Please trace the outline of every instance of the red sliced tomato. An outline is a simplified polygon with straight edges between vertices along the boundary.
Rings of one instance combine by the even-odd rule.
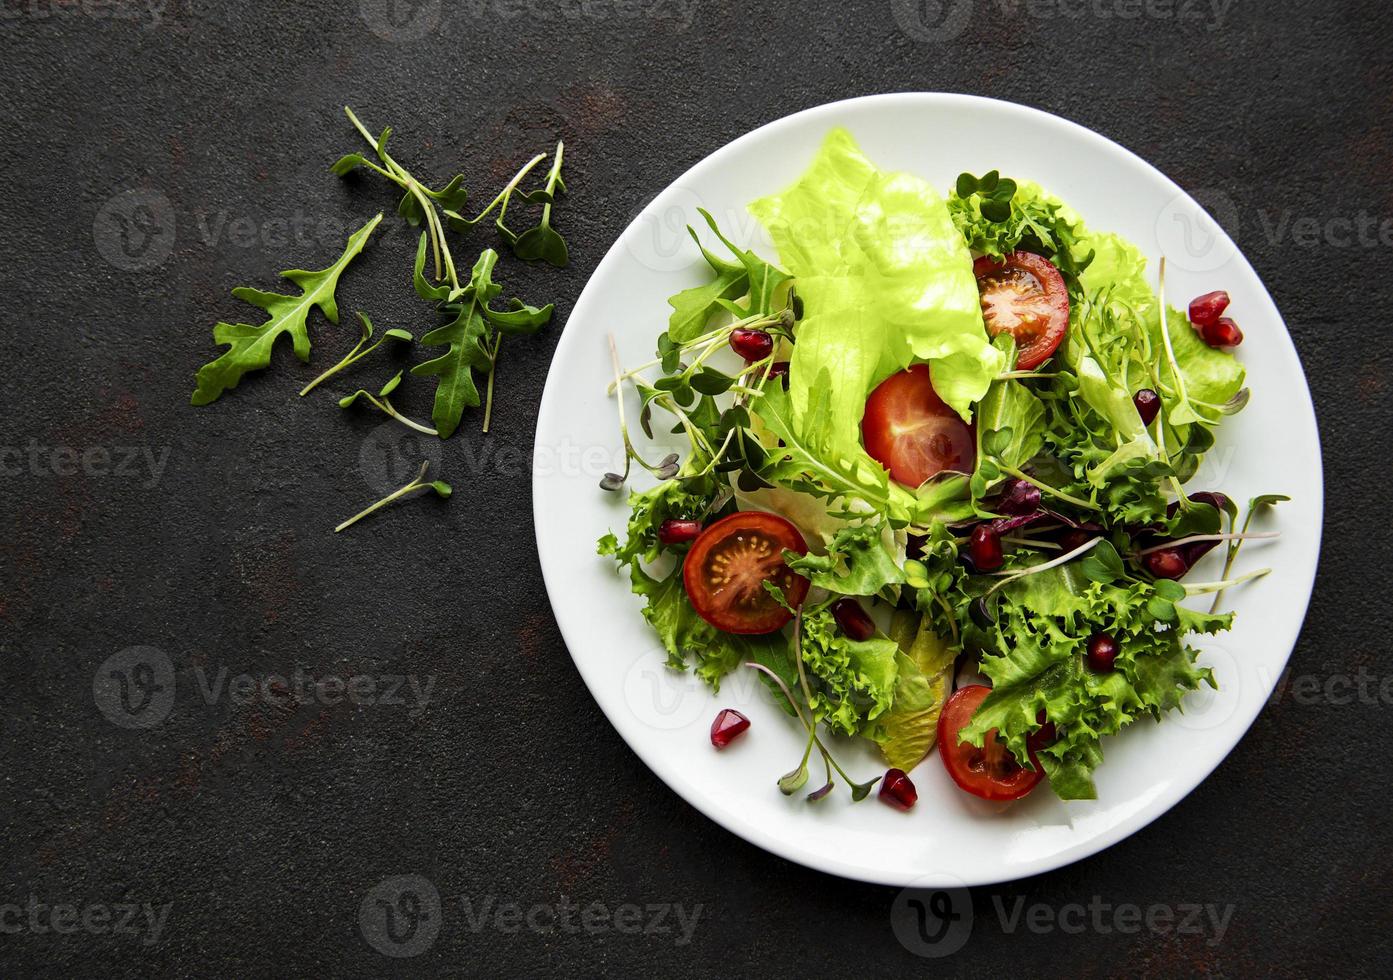
[[[979,258],[974,265],[974,273],[977,278],[986,330],[993,336],[1005,332],[1014,336],[1018,351],[1017,370],[1031,370],[1050,358],[1063,340],[1069,324],[1069,297],[1062,274],[1048,259],[1030,252],[1016,251],[998,261],[986,256]]]
[[[863,443],[869,455],[887,468],[893,480],[915,489],[933,476],[945,470],[971,472],[975,465],[975,438],[972,428],[952,409],[940,399],[933,388],[929,365],[918,364],[885,380],[872,393],[867,402],[862,424]]]
[[[711,625],[726,632],[740,634],[764,634],[780,629],[794,617],[763,588],[766,580],[781,588],[788,604],[795,608],[801,604],[809,590],[809,581],[789,568],[783,558],[784,549],[806,555],[808,546],[798,529],[784,518],[764,512],[748,511],[730,515],[707,527],[695,541],[684,560],[683,576],[687,593],[697,613]]]
[[[991,692],[991,688],[974,684],[958,690],[946,703],[938,721],[937,740],[939,754],[950,776],[959,787],[969,793],[987,800],[1006,801],[1020,799],[1032,791],[1042,778],[1042,772],[1033,748],[1028,749],[1034,771],[1023,768],[1003,744],[996,739],[997,729],[988,732],[981,748],[959,742],[959,733],[970,721],[975,711]]]

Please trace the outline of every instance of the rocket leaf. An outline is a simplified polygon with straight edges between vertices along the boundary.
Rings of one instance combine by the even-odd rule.
[[[446,353],[412,368],[412,375],[438,377],[432,418],[441,438],[448,438],[458,427],[464,407],[478,407],[482,401],[472,372],[487,371],[488,391],[483,430],[487,432],[491,415],[492,386],[502,334],[531,334],[550,320],[554,306],[531,307],[514,298],[506,311],[493,310],[489,305],[503,290],[491,277],[499,256],[493,249],[484,249],[475,265],[469,281],[453,302],[440,302],[439,310],[453,318],[422,337],[423,345],[447,347]],[[427,237],[423,233],[418,248],[414,276],[417,291],[424,299],[443,300],[451,291],[445,286],[432,286],[423,276]]]
[[[199,369],[191,402],[195,406],[211,404],[227,390],[235,387],[246,373],[268,367],[276,340],[285,333],[291,336],[296,357],[307,362],[311,346],[307,329],[307,317],[312,308],[317,307],[331,323],[339,323],[335,292],[339,278],[346,267],[361,251],[383,216],[379,214],[349,238],[345,251],[333,265],[320,271],[289,270],[280,274],[301,288],[301,295],[285,295],[244,287],[233,289],[233,296],[265,311],[270,318],[261,325],[219,322],[214,328],[214,342],[229,347],[221,356]]]

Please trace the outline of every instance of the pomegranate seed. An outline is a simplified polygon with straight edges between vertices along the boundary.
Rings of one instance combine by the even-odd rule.
[[[1143,388],[1136,393],[1133,400],[1135,406],[1144,426],[1150,426],[1155,419],[1161,407],[1161,399],[1155,390],[1148,388]]]
[[[1096,532],[1080,528],[1072,528],[1063,532],[1060,536],[1060,543],[1065,552],[1071,552],[1083,546],[1100,535]]]
[[[971,533],[968,549],[968,556],[976,572],[990,572],[999,569],[1004,562],[1004,557],[999,534],[987,524],[978,524]]]
[[[658,531],[658,539],[662,545],[675,545],[689,542],[698,537],[702,530],[702,526],[699,521],[693,520],[668,519],[661,522]]]
[[[770,367],[768,377],[771,380],[777,379],[781,380],[783,387],[787,390],[788,384],[788,376],[791,362],[785,361],[774,362]]]
[[[877,632],[874,622],[857,600],[850,598],[842,598],[831,606],[833,615],[843,633],[854,641],[864,641],[869,639]]]
[[[907,774],[899,769],[892,768],[888,770],[881,782],[879,796],[881,800],[898,809],[905,811],[910,810],[917,801],[917,790]]]
[[[1031,514],[1039,509],[1041,498],[1041,490],[1026,481],[1012,478],[995,508],[1002,513],[1020,515]]]
[[[758,361],[768,356],[773,351],[774,343],[773,336],[764,330],[752,329],[737,329],[732,332],[730,339],[730,346],[734,351],[748,362]]]
[[[1230,303],[1230,295],[1225,291],[1214,291],[1198,297],[1190,302],[1188,312],[1190,321],[1197,326],[1208,326],[1217,322]]]
[[[1088,640],[1086,660],[1090,669],[1097,673],[1106,673],[1113,670],[1118,651],[1118,645],[1112,636],[1106,633],[1096,633]]]
[[[736,710],[727,708],[719,712],[712,724],[710,731],[710,739],[713,746],[719,750],[725,748],[736,738],[745,732],[750,726],[749,719]]]
[[[1216,348],[1229,348],[1241,345],[1244,335],[1234,320],[1226,317],[1221,317],[1213,324],[1200,327],[1200,337],[1208,346]]]
[[[1169,548],[1164,550],[1147,554],[1143,561],[1146,570],[1155,577],[1161,579],[1180,579],[1188,570],[1188,564],[1178,550]]]
[[[1027,737],[1028,749],[1036,751],[1056,741],[1058,737],[1056,726],[1047,719],[1046,713],[1042,710],[1037,713],[1036,721],[1041,727]]]

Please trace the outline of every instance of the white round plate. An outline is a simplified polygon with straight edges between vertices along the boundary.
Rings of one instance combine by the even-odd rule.
[[[661,779],[696,808],[743,838],[792,861],[849,878],[894,885],[972,886],[1020,878],[1085,858],[1141,829],[1185,796],[1221,762],[1253,722],[1283,670],[1306,612],[1317,561],[1322,515],[1322,475],[1316,422],[1302,367],[1279,313],[1253,269],[1214,220],[1179,187],[1137,156],[1085,128],[1037,110],[989,99],[947,94],[893,94],[824,105],[766,125],[711,154],[651,201],[605,257],[581,295],[558,346],[539,410],[533,490],[540,561],[556,618],[577,667],[598,704],[626,742]],[[685,230],[705,207],[734,241],[772,258],[777,254],[745,206],[788,185],[807,166],[829,129],[846,126],[880,168],[918,173],[946,193],[959,173],[991,171],[1037,182],[1073,206],[1092,228],[1119,232],[1155,260],[1167,256],[1167,294],[1173,306],[1210,289],[1228,289],[1247,340],[1237,352],[1247,366],[1253,399],[1245,411],[1227,421],[1191,489],[1220,488],[1240,502],[1265,491],[1293,497],[1260,522],[1283,532],[1280,540],[1251,542],[1239,558],[1239,571],[1270,565],[1273,574],[1228,593],[1238,618],[1233,632],[1197,643],[1221,690],[1196,694],[1161,724],[1143,721],[1105,742],[1106,761],[1097,772],[1098,801],[1062,803],[1043,787],[1009,807],[976,800],[952,786],[935,752],[913,771],[918,806],[904,814],[872,798],[853,804],[844,785],[818,805],[780,795],[774,781],[800,759],[805,735],[747,670],[736,671],[714,696],[691,674],[670,671],[625,577],[595,551],[596,539],[609,529],[624,532],[626,496],[599,490],[598,479],[622,464],[607,337],[612,331],[626,366],[650,361],[674,292],[706,281],[706,268]],[[723,753],[709,745],[708,728],[718,710],[729,705],[751,718],[751,730]],[[882,772],[885,764],[857,740],[841,747],[842,764],[861,779]],[[1218,548],[1193,575],[1201,581],[1218,577]]]

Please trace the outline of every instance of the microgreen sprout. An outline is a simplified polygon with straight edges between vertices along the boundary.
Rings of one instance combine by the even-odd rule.
[[[438,431],[414,421],[401,414],[391,403],[388,396],[398,388],[403,378],[403,372],[398,371],[380,390],[376,396],[362,389],[356,391],[350,395],[339,400],[340,408],[348,408],[361,398],[391,417],[410,428],[427,435],[439,435]]]
[[[321,374],[304,387],[299,394],[303,397],[328,378],[350,367],[370,354],[389,339],[396,339],[410,342],[414,339],[412,334],[406,330],[395,328],[387,330],[377,342],[364,349],[364,345],[368,343],[373,334],[373,326],[368,315],[360,311],[356,313],[361,322],[362,334],[359,343],[339,362]]]
[[[425,478],[430,462],[424,461],[415,479],[337,526],[334,533],[339,533],[377,511],[402,498],[418,491],[431,490],[441,497],[448,498],[452,492],[451,486],[443,481],[426,482]]]
[[[405,194],[397,209],[413,226],[425,222],[431,243],[436,280],[448,279],[453,294],[461,291],[456,268],[444,235],[444,226],[436,207],[437,202],[443,208],[455,210],[464,206],[468,192],[462,187],[462,177],[456,176],[441,191],[434,191],[418,182],[410,173],[385,151],[391,132],[390,126],[375,138],[349,107],[345,106],[345,112],[352,124],[375,151],[383,166],[378,166],[360,154],[348,154],[338,160],[331,169],[335,174],[344,175],[361,165],[385,177],[403,189]]]
[[[656,465],[649,464],[637,451],[634,447],[628,430],[622,389],[617,397],[620,430],[626,454],[623,474],[606,473],[600,482],[601,488],[613,492],[620,490],[629,477],[631,461],[636,461],[645,469],[662,479],[672,479],[679,473],[678,454],[671,453]],[[623,374],[618,355],[616,341],[611,333],[608,338],[613,368],[617,385]]]

